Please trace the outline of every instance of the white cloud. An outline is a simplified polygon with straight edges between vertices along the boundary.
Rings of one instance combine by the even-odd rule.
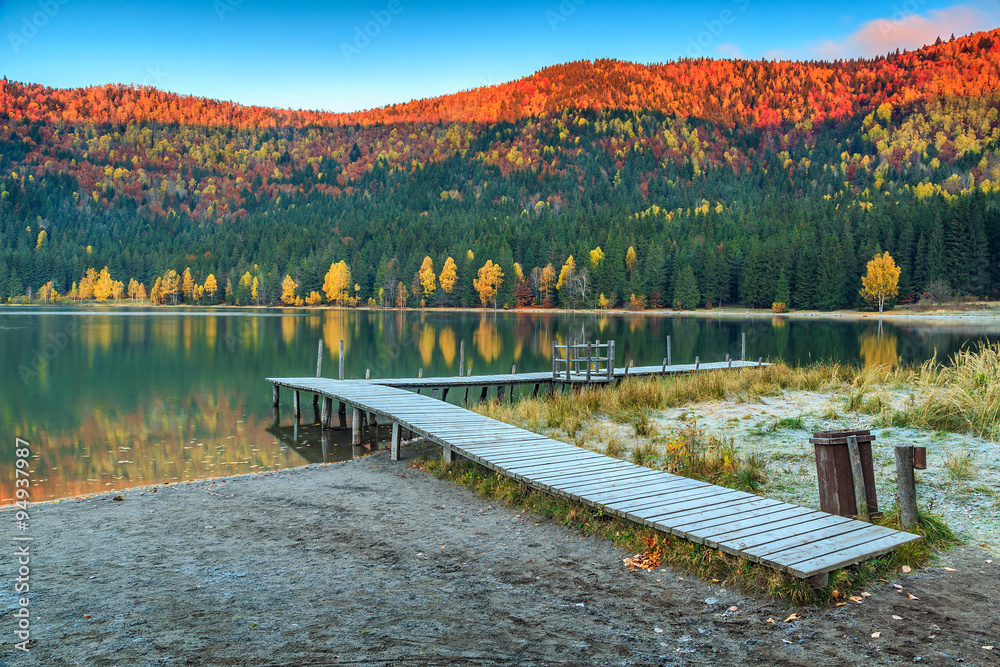
[[[737,45],[730,43],[725,43],[717,45],[716,52],[720,57],[730,59],[741,59],[745,57],[741,50]]]
[[[970,5],[956,5],[940,10],[930,10],[924,14],[916,12],[906,13],[904,8],[909,4],[920,6],[922,0],[911,0],[891,16],[866,22],[855,32],[839,40],[826,40],[808,49],[809,56],[827,59],[869,57],[886,54],[899,48],[913,50],[935,42],[938,37],[947,40],[951,34],[959,35],[997,28],[1000,18],[995,11],[986,11]]]

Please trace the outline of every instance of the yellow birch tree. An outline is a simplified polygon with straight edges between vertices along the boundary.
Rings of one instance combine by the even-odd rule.
[[[458,279],[457,272],[457,266],[454,260],[449,256],[446,260],[438,280],[442,288],[447,294],[451,294]]]
[[[871,305],[877,305],[879,313],[883,313],[885,300],[895,298],[898,294],[898,284],[901,271],[887,251],[882,256],[876,255],[867,265],[867,273],[862,278],[863,287],[860,291],[861,296]]]
[[[494,264],[492,260],[488,260],[478,272],[478,277],[473,281],[473,285],[480,297],[482,303],[485,308],[489,301],[493,301],[494,308],[496,308],[496,303],[495,298],[499,288],[502,284],[504,276],[501,268],[498,264]]]
[[[427,298],[436,290],[436,277],[433,266],[433,261],[429,256],[425,256],[418,274],[422,288],[424,297]]]
[[[284,304],[289,305],[295,305],[297,296],[296,294],[298,285],[287,273],[282,283],[282,294],[281,299]]]

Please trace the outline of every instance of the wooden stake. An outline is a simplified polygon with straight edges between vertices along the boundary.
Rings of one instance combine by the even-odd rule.
[[[318,344],[318,351],[316,371],[316,377],[321,377],[324,343],[321,337]]]
[[[279,398],[279,386],[276,384],[272,384],[272,407],[278,407],[280,403]]]
[[[352,445],[360,445],[361,443],[362,424],[361,411],[356,407],[354,407],[352,413]]]
[[[460,343],[460,358],[458,368],[458,373],[459,377],[462,377],[464,368],[465,350],[465,343],[463,339]]]
[[[852,468],[852,474],[854,485],[855,496],[857,507],[857,515],[860,520],[865,521],[869,521],[867,498],[863,471],[857,437],[852,435],[847,437],[847,445]]]
[[[696,372],[699,370],[700,364],[700,359],[697,355],[696,357],[695,362],[695,370]]]
[[[339,350],[339,380],[344,380],[344,341],[340,339]]]
[[[742,334],[741,358],[741,362],[746,360],[746,334],[744,331]]]
[[[671,337],[669,334],[667,337],[667,356],[666,365],[672,365],[672,354]]]
[[[293,396],[293,410],[295,419],[297,420],[301,418],[301,410],[300,391],[294,391]]]
[[[391,434],[391,438],[390,461],[398,461],[400,457],[400,424],[393,420]]]
[[[904,445],[896,444],[895,449],[895,459],[897,478],[898,494],[901,516],[900,521],[901,527],[905,530],[912,529],[917,525],[918,517],[917,513],[914,465],[914,447],[910,445]]]
[[[371,379],[370,378],[370,369],[366,369],[365,378],[367,380]]]
[[[423,373],[423,369],[421,368],[419,369],[418,370],[418,379],[422,378]]]

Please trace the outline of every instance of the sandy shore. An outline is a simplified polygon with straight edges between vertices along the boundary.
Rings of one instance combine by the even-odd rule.
[[[823,609],[795,608],[698,580],[670,567],[647,573],[627,571],[615,545],[474,497],[463,487],[435,479],[405,464],[417,454],[404,447],[404,462],[392,463],[383,451],[356,461],[247,476],[130,490],[120,502],[107,495],[31,507],[31,653],[16,652],[11,637],[18,602],[10,584],[0,594],[4,627],[1,665],[253,665],[418,664],[739,665],[751,663],[792,665],[895,664],[998,664],[1000,651],[981,648],[1000,644],[999,576],[989,549],[967,547],[945,554],[936,565],[880,584],[863,603]],[[6,549],[5,571],[13,572],[15,560]],[[784,621],[794,611],[802,620]],[[12,514],[0,513],[9,526]]]

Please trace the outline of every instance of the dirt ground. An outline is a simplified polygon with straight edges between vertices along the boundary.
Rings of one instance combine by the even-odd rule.
[[[124,492],[123,502],[104,496],[37,506],[31,509],[31,653],[13,650],[16,598],[11,583],[3,585],[0,667],[19,665],[365,665],[734,665],[967,664],[1000,665],[1000,562],[995,547],[968,546],[943,554],[933,566],[879,584],[862,603],[829,608],[796,608],[701,581],[673,568],[634,573],[625,568],[615,545],[477,498],[453,483],[437,480],[406,465],[417,453],[404,447],[404,462],[391,463],[385,451],[349,462],[225,479],[166,485]],[[2,561],[8,583],[16,566],[9,547]]]

